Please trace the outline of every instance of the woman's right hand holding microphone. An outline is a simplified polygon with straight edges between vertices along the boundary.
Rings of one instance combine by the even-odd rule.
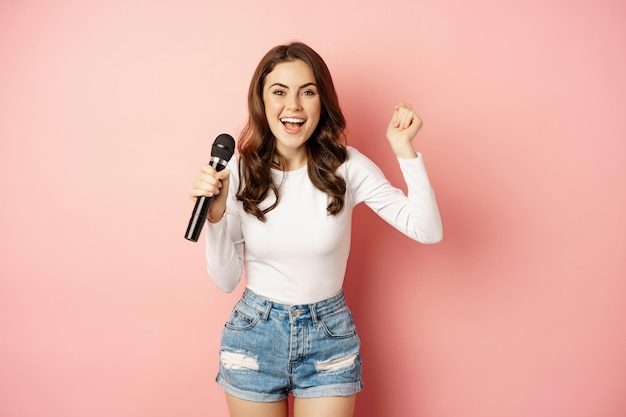
[[[189,193],[190,198],[195,199],[202,196],[213,197],[207,217],[210,223],[218,223],[222,218],[226,208],[226,200],[228,195],[230,172],[228,169],[224,169],[219,172],[209,164],[201,165],[200,171],[196,175],[193,180]]]

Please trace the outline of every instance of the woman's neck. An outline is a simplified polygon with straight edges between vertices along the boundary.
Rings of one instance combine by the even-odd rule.
[[[278,156],[275,160],[273,164],[275,168],[280,169],[284,171],[293,171],[303,167],[307,164],[307,157],[306,152],[300,152],[288,156],[282,155]]]

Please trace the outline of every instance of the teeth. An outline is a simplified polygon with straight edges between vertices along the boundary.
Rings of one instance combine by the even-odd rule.
[[[288,118],[284,118],[280,119],[282,123],[296,123],[300,124],[305,122],[305,120],[304,119],[294,118],[286,117]]]

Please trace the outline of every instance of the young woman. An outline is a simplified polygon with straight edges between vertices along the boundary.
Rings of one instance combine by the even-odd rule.
[[[245,269],[246,289],[225,325],[220,350],[220,369],[216,380],[225,390],[230,413],[234,417],[284,417],[288,416],[287,397],[292,393],[295,417],[347,417],[353,414],[356,393],[362,389],[360,343],[350,312],[345,303],[342,287],[350,245],[351,217],[354,206],[363,202],[399,231],[421,243],[438,243],[442,238],[442,226],[435,198],[421,156],[414,151],[412,141],[423,123],[408,104],[401,103],[394,109],[387,131],[387,138],[397,158],[408,189],[407,195],[390,184],[376,165],[355,149],[344,144],[345,122],[328,68],[320,56],[307,45],[297,42],[272,48],[260,62],[252,78],[248,96],[249,118],[238,140],[238,154],[231,159],[227,169],[217,172],[209,165],[204,165],[193,181],[189,196],[215,196],[208,215],[206,253],[209,276],[222,291],[231,292],[238,284]]]

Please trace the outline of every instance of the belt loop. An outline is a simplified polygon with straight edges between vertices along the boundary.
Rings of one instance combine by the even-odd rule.
[[[309,306],[311,314],[311,317],[314,324],[317,325],[319,321],[316,310],[316,305],[314,304],[310,304]]]
[[[266,306],[265,311],[261,314],[261,318],[263,322],[266,322],[268,320],[269,314],[271,310],[272,306],[272,302],[268,300],[265,300]]]

